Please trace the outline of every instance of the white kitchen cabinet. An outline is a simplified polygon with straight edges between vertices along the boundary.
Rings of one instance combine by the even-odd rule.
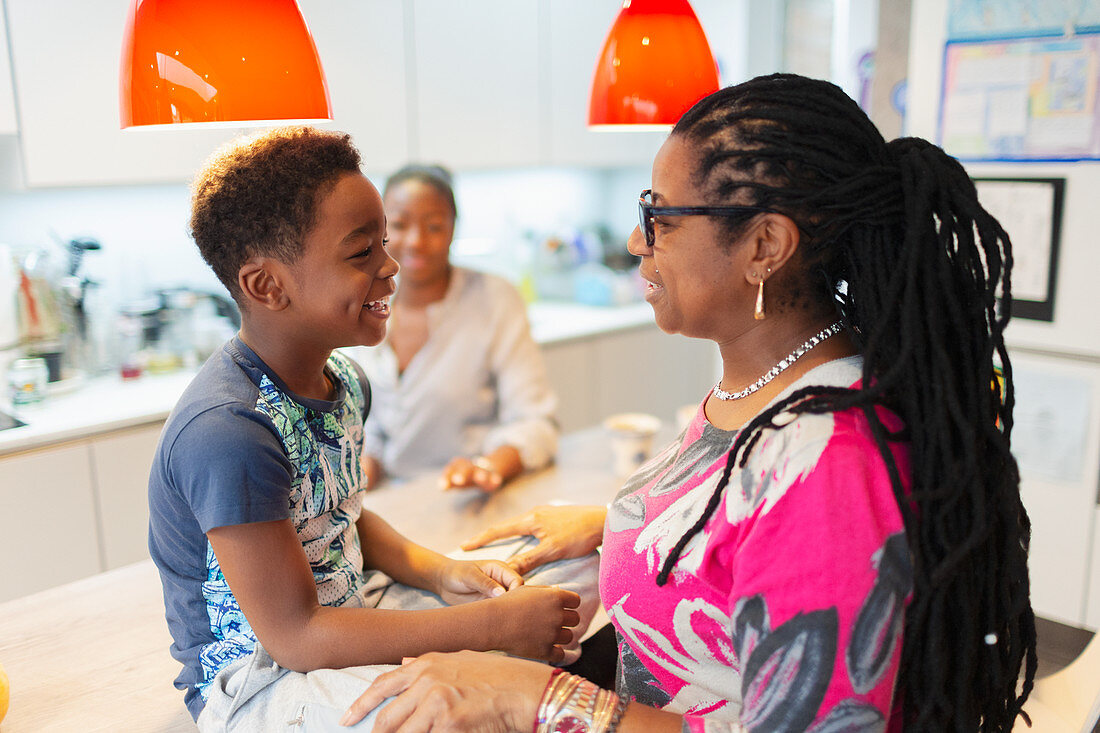
[[[542,347],[551,383],[559,396],[559,418],[563,431],[572,431],[597,424],[610,415],[621,412],[647,412],[672,424],[678,407],[699,403],[716,380],[718,351],[712,342],[664,334],[654,324],[605,334],[592,338],[547,344]]]
[[[648,168],[657,151],[667,136],[667,132],[619,130],[594,132],[587,127],[589,96],[593,74],[605,40],[622,6],[622,0],[541,0],[543,9],[543,42],[548,48],[549,98],[545,121],[549,128],[549,156],[551,164],[600,167],[639,166]],[[725,86],[746,80],[746,49],[750,34],[748,26],[750,0],[692,0],[692,6],[700,21],[719,67],[721,85]]]
[[[148,503],[147,482],[162,423],[104,433],[91,438],[0,457],[0,516],[5,519],[0,539],[0,601],[15,598],[147,558]]]
[[[0,458],[0,515],[3,519],[3,529],[0,533],[0,600],[5,601],[94,574],[103,570],[96,535],[95,507],[87,442],[81,441]]]
[[[247,128],[180,129],[174,126],[119,130],[119,69],[123,28],[129,0],[7,0],[14,71],[21,117],[22,145],[28,186],[67,186],[188,181],[212,151]],[[364,169],[375,174],[390,170],[406,159],[408,145],[405,91],[404,10],[400,4],[379,0],[303,0],[300,7],[313,34],[329,85],[335,119],[324,127],[351,132],[364,157]]]
[[[11,67],[6,25],[4,14],[0,11],[0,135],[14,135],[18,133],[15,98],[12,82]]]
[[[410,147],[412,156],[421,161],[441,163],[454,168],[487,168],[538,164],[546,160],[540,99],[542,81],[539,44],[539,3],[508,0],[481,0],[474,5],[446,0],[407,0],[413,7],[412,29],[415,66],[409,83],[416,93],[410,109],[412,141]]]
[[[323,127],[350,133],[362,156],[364,169],[372,178],[379,179],[407,162],[409,155],[409,132],[407,75],[406,18],[409,11],[403,3],[390,0],[298,0],[300,8],[316,44],[328,84],[334,120]]]
[[[562,432],[570,432],[590,426],[597,422],[596,400],[598,385],[593,373],[593,348],[591,340],[585,339],[546,344],[541,347],[550,383],[558,397],[558,421]]]
[[[107,183],[181,182],[190,178],[206,156],[240,130],[222,129],[119,129],[119,70],[123,30],[129,0],[6,0],[27,185],[32,186],[92,185]]]
[[[150,470],[163,423],[151,425],[109,433],[91,440],[90,451],[99,521],[98,532],[102,546],[105,569],[109,570],[147,558],[148,506],[147,489]]]
[[[549,48],[549,101],[545,123],[549,131],[549,156],[552,163],[558,165],[596,166],[607,167],[624,165],[648,167],[668,133],[662,132],[610,131],[592,131],[587,127],[589,96],[593,74],[605,40],[621,8],[621,0],[543,0],[544,14],[544,39]]]
[[[610,334],[598,341],[596,355],[601,380],[598,386],[597,408],[601,417],[620,412],[648,412],[666,421],[674,421],[677,408],[689,404],[698,404],[717,380],[715,376],[717,348],[713,342],[664,333],[655,326]]]
[[[1097,506],[1094,517],[1091,553],[1091,559],[1088,569],[1088,597],[1085,618],[1085,626],[1094,630],[1100,630],[1100,506]]]
[[[362,153],[366,172],[378,178],[411,159],[438,162],[457,169],[553,165],[592,166],[649,165],[665,133],[594,132],[587,129],[587,105],[592,74],[604,40],[620,8],[620,0],[482,0],[475,9],[445,0],[301,0],[300,7],[313,35],[327,78],[335,117],[329,128],[351,132]],[[118,79],[123,27],[129,0],[6,0],[13,74],[4,74],[4,36],[0,32],[0,135],[19,132],[27,186],[70,186],[188,181],[211,151],[247,128],[183,129],[176,127],[118,129]],[[745,1],[696,0],[719,60],[725,55],[738,61],[722,66],[740,70],[743,32],[735,22]]]
[[[12,78],[7,29],[4,14],[0,11],[0,190],[20,188],[23,184],[23,173],[21,152],[19,144],[17,110]]]

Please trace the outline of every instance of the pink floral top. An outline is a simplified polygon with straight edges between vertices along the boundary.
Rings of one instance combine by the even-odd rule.
[[[901,517],[886,468],[862,411],[802,416],[778,430],[764,432],[743,470],[735,468],[715,512],[683,551],[664,588],[654,582],[670,550],[700,516],[718,482],[736,433],[717,429],[706,421],[702,405],[683,435],[633,475],[610,507],[605,528],[600,595],[619,636],[619,691],[624,697],[684,715],[686,731],[882,731],[899,727],[890,710],[900,656],[904,612],[911,592],[912,573]],[[859,356],[827,363],[810,371],[779,398],[808,385],[853,386],[860,382]],[[907,446],[892,443],[893,454],[906,484],[910,474]],[[901,426],[894,415],[881,411],[888,428]]]

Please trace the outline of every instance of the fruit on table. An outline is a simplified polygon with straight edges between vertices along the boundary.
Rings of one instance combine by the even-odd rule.
[[[0,721],[1,723],[6,714],[9,704],[10,688],[8,678],[4,670],[2,665],[0,665]]]

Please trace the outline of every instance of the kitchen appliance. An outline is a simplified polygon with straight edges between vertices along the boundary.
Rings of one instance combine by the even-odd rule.
[[[98,284],[81,274],[81,264],[86,253],[100,249],[101,245],[94,239],[74,239],[57,244],[66,252],[63,262],[51,248],[37,248],[27,253],[20,262],[14,264],[10,254],[0,251],[0,351],[10,344],[26,355],[44,359],[47,363],[49,383],[80,377],[93,360],[89,356],[88,317],[86,311],[86,295]],[[14,317],[5,316],[5,308],[10,308],[8,295],[14,283]],[[13,266],[12,272],[5,272],[5,266]]]
[[[154,372],[168,372],[182,367],[193,368],[203,361],[235,333],[241,322],[236,304],[225,296],[183,287],[162,288],[143,298],[128,302],[121,307],[118,325],[120,367],[126,376],[137,376],[143,370]]]

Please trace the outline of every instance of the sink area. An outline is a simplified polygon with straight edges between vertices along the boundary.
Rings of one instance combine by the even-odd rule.
[[[0,431],[12,428],[20,427],[26,425],[26,423],[0,410]]]

